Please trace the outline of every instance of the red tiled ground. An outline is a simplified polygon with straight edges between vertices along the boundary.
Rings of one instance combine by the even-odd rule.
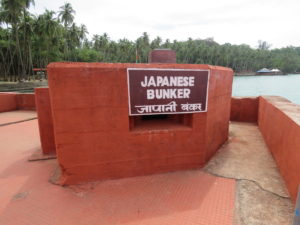
[[[0,127],[0,225],[113,225],[117,224],[136,225],[228,225],[233,223],[235,188],[235,181],[212,176],[198,170],[192,171],[185,171],[140,177],[98,182],[64,188],[48,182],[50,175],[57,166],[56,160],[30,162],[26,161],[30,155],[40,147],[37,120]]]

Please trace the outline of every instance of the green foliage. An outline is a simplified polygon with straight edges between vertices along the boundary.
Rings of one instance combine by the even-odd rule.
[[[88,30],[84,24],[79,26],[74,23],[75,11],[70,3],[65,3],[57,12],[46,10],[43,14],[36,16],[31,15],[28,11],[29,6],[35,2],[32,0],[0,0],[0,73],[5,80],[20,79],[26,78],[25,75],[29,78],[33,68],[44,68],[51,62],[62,61],[100,62],[143,63],[148,62],[148,54],[152,49],[163,48],[169,48],[177,51],[177,63],[200,64],[209,64],[230,67],[237,72],[246,71],[255,71],[263,67],[272,68],[277,68],[285,72],[293,73],[300,70],[300,47],[289,47],[270,50],[270,44],[265,41],[258,40],[257,50],[247,45],[233,45],[228,43],[220,45],[213,38],[201,39],[189,39],[185,41],[172,41],[168,39],[164,41],[159,36],[151,41],[149,34],[145,32],[135,41],[131,41],[125,38],[115,41],[110,39],[107,33],[100,35],[94,35],[91,40],[87,39]]]
[[[78,49],[76,52],[76,57],[79,62],[98,62],[102,61],[103,57],[101,53],[101,52],[95,50],[95,49],[81,48],[83,49]]]

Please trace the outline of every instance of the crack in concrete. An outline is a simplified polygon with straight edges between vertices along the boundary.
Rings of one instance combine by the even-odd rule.
[[[34,118],[31,118],[23,120],[11,122],[2,124],[0,124],[0,127],[11,125],[20,123],[29,121],[37,119],[37,117],[32,117]]]
[[[280,195],[274,192],[268,190],[262,187],[257,181],[245,178],[238,178],[226,176],[217,174],[210,171],[205,170],[203,171],[214,176],[230,179],[235,179],[237,181],[247,181],[252,182],[258,186],[261,190],[272,194],[278,197],[286,199],[292,199],[289,197]]]

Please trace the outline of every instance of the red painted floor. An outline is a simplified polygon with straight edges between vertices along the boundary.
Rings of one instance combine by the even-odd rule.
[[[4,112],[0,113],[0,126],[6,124],[10,123],[14,123],[26,120],[31,120],[29,119],[37,118],[37,115],[35,111],[18,110],[16,111],[8,112]]]
[[[233,223],[235,192],[235,181],[211,176],[199,170],[178,172],[139,177],[105,181],[67,187],[63,187],[51,184],[48,180],[57,166],[57,161],[53,160],[29,162],[27,160],[33,152],[40,148],[37,120],[0,127],[0,225],[113,225],[117,224],[140,225],[228,225]]]

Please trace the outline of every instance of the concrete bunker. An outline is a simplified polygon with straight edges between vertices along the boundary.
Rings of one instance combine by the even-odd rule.
[[[62,173],[60,179],[60,184],[73,184],[87,181],[135,176],[203,167],[228,137],[230,110],[231,92],[233,73],[231,69],[217,66],[203,65],[177,64],[166,56],[163,61],[160,57],[160,63],[142,64],[96,63],[52,63],[48,67],[50,107],[53,120],[53,130],[57,157]],[[191,88],[191,94],[192,98],[164,99],[145,101],[146,91],[135,85],[145,79],[145,74],[152,74],[155,70],[155,76],[182,76],[180,85],[164,85],[156,88]],[[187,84],[184,80],[189,76],[194,76],[196,80]],[[167,50],[162,50],[163,54],[174,56],[174,54],[169,54]],[[139,80],[130,85],[130,79]],[[151,61],[155,61],[155,54],[152,53]],[[132,70],[134,75],[129,75]]]

